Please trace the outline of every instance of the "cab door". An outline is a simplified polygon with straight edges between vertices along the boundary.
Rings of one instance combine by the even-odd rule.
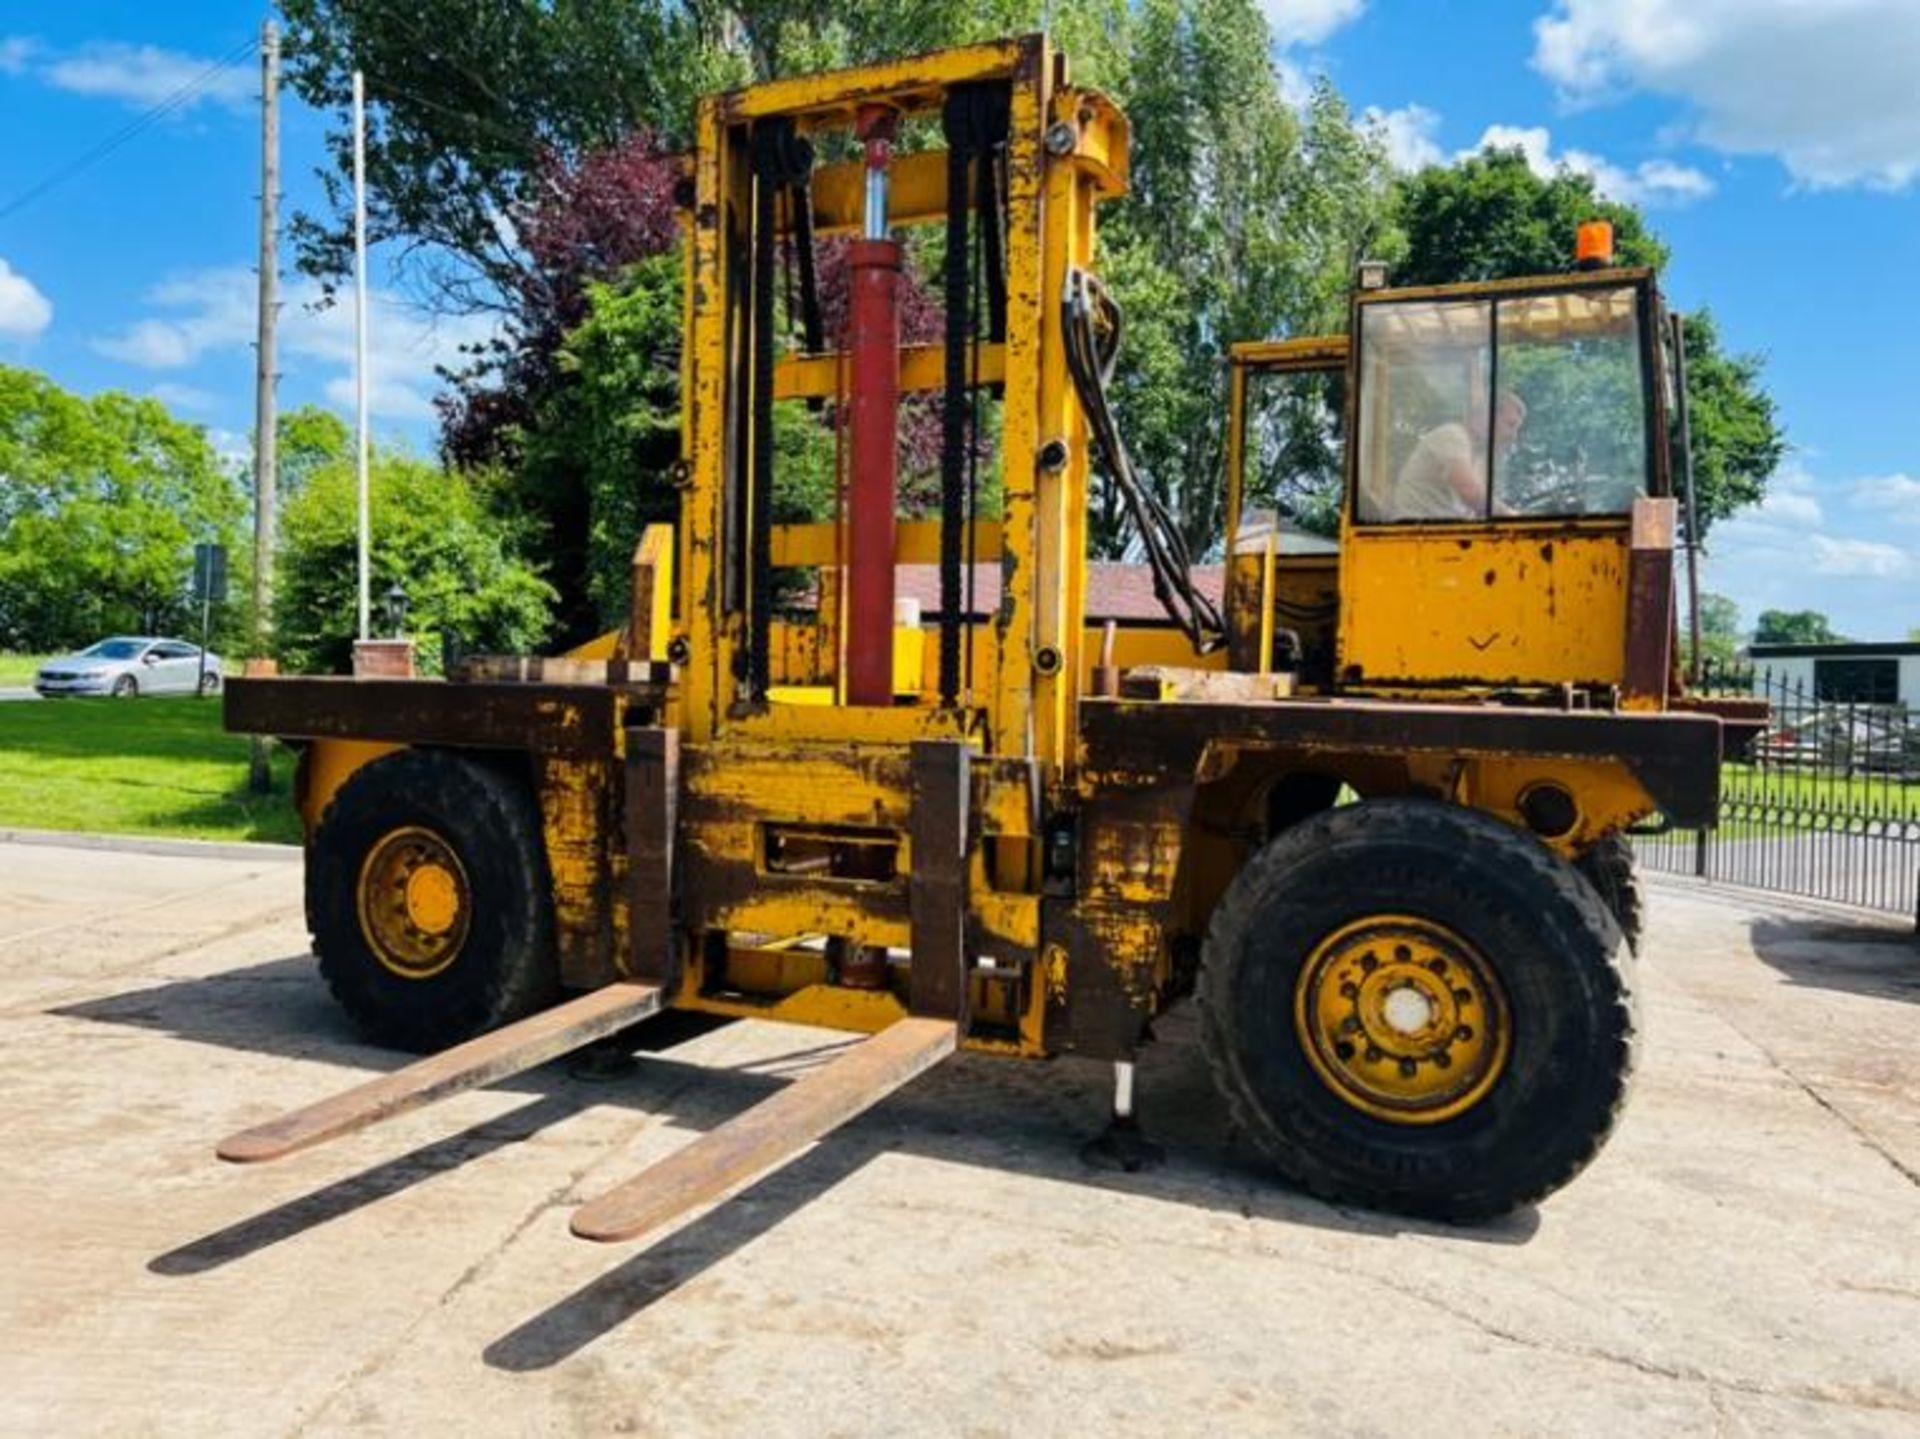
[[[1304,689],[1323,688],[1332,678],[1339,563],[1338,533],[1345,471],[1345,423],[1348,344],[1342,336],[1237,343],[1231,350],[1225,532],[1226,594],[1224,607],[1232,669],[1254,672],[1290,666]]]

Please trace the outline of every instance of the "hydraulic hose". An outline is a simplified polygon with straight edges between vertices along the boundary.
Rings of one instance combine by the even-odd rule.
[[[1081,269],[1069,271],[1063,305],[1066,361],[1105,468],[1119,491],[1150,568],[1156,598],[1202,655],[1220,646],[1225,636],[1225,625],[1215,604],[1193,581],[1191,552],[1177,523],[1156,495],[1140,480],[1120,434],[1109,401],[1109,390],[1122,339],[1122,310],[1099,280]]]

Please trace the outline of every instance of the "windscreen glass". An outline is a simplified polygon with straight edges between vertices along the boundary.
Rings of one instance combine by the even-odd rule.
[[[1517,296],[1496,301],[1381,303],[1363,307],[1358,520],[1363,523],[1479,520],[1502,517],[1623,514],[1647,485],[1647,399],[1637,291],[1624,288]]]

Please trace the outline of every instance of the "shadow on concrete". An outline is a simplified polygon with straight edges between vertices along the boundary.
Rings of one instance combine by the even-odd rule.
[[[421,1147],[158,1256],[146,1265],[150,1272],[164,1276],[187,1276],[208,1272],[347,1215],[434,1176],[450,1172],[478,1158],[532,1137],[536,1133],[576,1111],[570,1096],[555,1096],[526,1104],[508,1114]]]
[[[1920,938],[1909,931],[1878,923],[1850,924],[1837,919],[1772,915],[1754,918],[1749,927],[1750,942],[1759,958],[1797,985],[1812,986],[1892,1000],[1920,1003]]]
[[[1106,1066],[1073,1059],[1026,1063],[976,1055],[957,1055],[783,1168],[645,1248],[487,1347],[486,1362],[505,1371],[546,1369],[677,1291],[883,1152],[894,1151],[1255,1218],[1381,1237],[1423,1233],[1494,1245],[1525,1244],[1539,1228],[1532,1209],[1476,1228],[1458,1228],[1330,1205],[1284,1186],[1228,1126],[1207,1072],[1191,1011],[1182,1009],[1160,1022],[1160,1041],[1141,1057],[1140,1110],[1145,1130],[1168,1150],[1164,1167],[1134,1175],[1090,1169],[1078,1150],[1104,1123],[1109,1090]],[[712,1018],[668,1012],[622,1037],[641,1057],[633,1072],[611,1082],[574,1078],[561,1060],[491,1087],[530,1096],[525,1105],[169,1250],[147,1265],[154,1274],[188,1278],[238,1261],[538,1134],[591,1105],[615,1105],[650,1115],[663,1124],[699,1134],[724,1122],[851,1042],[810,1031],[801,1043],[734,1067],[695,1062],[674,1052],[717,1024]],[[367,1046],[333,1005],[307,956],[291,956],[255,966],[69,1006],[53,1012],[98,1023],[135,1025],[203,1043],[326,1062],[361,1071],[389,1072],[410,1057]]]

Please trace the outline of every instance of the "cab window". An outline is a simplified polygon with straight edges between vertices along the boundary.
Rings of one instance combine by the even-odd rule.
[[[1286,368],[1250,369],[1246,377],[1242,441],[1242,515],[1269,508],[1289,523],[1316,535],[1337,535],[1344,470],[1344,369]]]
[[[1630,287],[1513,296],[1489,301],[1381,301],[1361,307],[1360,436],[1356,516],[1360,523],[1469,522],[1492,518],[1619,514],[1647,487],[1645,364],[1637,289]]]

